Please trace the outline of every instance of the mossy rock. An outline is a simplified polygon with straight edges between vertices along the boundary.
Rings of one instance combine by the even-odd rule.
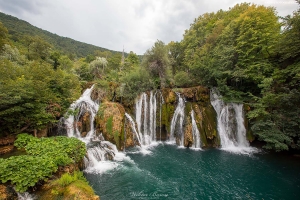
[[[173,89],[168,88],[164,88],[160,91],[162,92],[163,99],[164,97],[164,101],[167,105],[168,103],[171,104],[176,102],[176,95],[174,91],[171,90]]]
[[[188,101],[192,102],[196,102],[206,104],[210,102],[210,96],[209,89],[205,87],[201,86],[196,86],[198,87],[182,88],[178,88],[175,90],[174,88],[174,91],[180,92],[185,98]]]
[[[200,134],[201,144],[202,142],[202,147],[207,147],[212,146],[216,147],[220,146],[220,141],[219,137],[217,133],[217,129],[216,114],[214,108],[209,104],[205,106],[197,104],[198,103],[193,103],[193,109],[195,113],[195,120],[197,124]]]
[[[73,200],[75,199],[86,200],[100,200],[99,196],[97,196],[91,186],[89,186],[87,182],[82,180],[77,180],[65,186],[62,186],[58,185],[52,180],[42,186],[38,192],[36,193],[38,197],[38,200],[50,199],[54,200],[65,199]]]
[[[0,199],[3,200],[18,200],[18,196],[16,192],[15,191],[12,186],[8,186],[1,184],[0,185]]]
[[[170,127],[173,115],[175,110],[175,106],[174,105],[169,103],[166,103],[162,105],[162,126],[164,126],[166,130],[165,130],[167,133],[168,135],[170,132]]]
[[[112,102],[103,102],[100,107],[97,114],[96,119],[96,130],[98,134],[102,133],[105,139],[115,144],[119,150],[122,150],[124,146],[124,127],[125,111],[124,107],[120,104]]]
[[[194,142],[193,138],[192,127],[192,123],[190,115],[186,115],[185,123],[184,136],[184,146],[187,147],[191,147]]]
[[[252,132],[250,127],[248,118],[246,117],[247,111],[248,113],[251,109],[251,108],[248,104],[244,104],[243,107],[244,113],[245,111],[244,123],[246,130],[246,137],[249,142],[253,142],[255,140],[255,136],[253,134],[253,132]]]

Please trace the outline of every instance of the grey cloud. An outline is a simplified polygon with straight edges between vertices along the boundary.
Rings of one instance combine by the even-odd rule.
[[[0,7],[2,12],[17,15],[22,15],[26,12],[34,14],[39,15],[41,14],[41,10],[40,12],[41,7],[47,6],[47,4],[45,1],[41,0],[0,0]]]

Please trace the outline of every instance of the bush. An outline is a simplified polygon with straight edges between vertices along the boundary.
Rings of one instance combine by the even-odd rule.
[[[190,86],[191,82],[191,80],[187,72],[183,71],[179,71],[174,77],[175,81],[175,85],[178,87],[186,87]]]

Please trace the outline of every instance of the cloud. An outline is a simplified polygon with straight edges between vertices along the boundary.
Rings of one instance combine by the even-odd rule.
[[[40,8],[43,7],[47,6],[47,1],[39,0],[30,1],[24,0],[8,0],[10,1],[4,0],[0,0],[1,11],[6,12],[13,14],[17,16],[21,16],[25,13],[28,12],[32,13],[36,15],[41,15]]]
[[[194,19],[206,12],[215,12],[221,9],[226,10],[238,3],[244,2],[244,0],[224,0],[221,4],[219,0],[162,0],[84,0],[63,0],[0,0],[0,10],[5,13],[13,15],[41,28],[60,35],[113,50],[121,51],[124,45],[126,52],[133,51],[139,54],[143,54],[146,50],[150,48],[157,39],[161,40],[166,43],[181,40],[185,30],[189,28]],[[284,16],[293,12],[296,8],[296,4],[294,0],[252,0],[255,4],[262,4],[268,6],[273,6],[278,9],[279,15]]]

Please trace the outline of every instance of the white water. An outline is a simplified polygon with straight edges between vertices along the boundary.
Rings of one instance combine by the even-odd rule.
[[[244,120],[243,105],[235,103],[226,103],[221,100],[221,97],[215,89],[211,89],[211,103],[215,110],[217,114],[217,127],[221,142],[221,149],[231,152],[236,153],[249,154],[257,151],[257,149],[249,146],[250,145],[246,138],[246,129],[244,125]]]
[[[36,199],[34,196],[27,192],[21,193],[17,192],[18,198],[18,200],[32,200]]]
[[[159,123],[160,130],[160,142],[161,140],[162,125],[162,106],[164,103],[163,95],[162,95],[161,91],[159,91],[160,97],[160,105],[159,109],[160,117],[160,122],[159,120],[160,124]]]
[[[84,171],[91,173],[102,173],[108,170],[110,170],[118,166],[118,162],[113,161],[120,161],[125,158],[125,154],[118,152],[116,146],[108,141],[104,141],[102,134],[98,137],[95,133],[94,124],[94,120],[96,115],[99,108],[99,104],[91,99],[91,95],[94,85],[90,88],[85,90],[81,97],[70,106],[70,110],[74,111],[77,110],[79,111],[74,113],[77,115],[70,115],[65,122],[67,129],[67,133],[69,137],[75,137],[81,140],[86,143],[87,147],[87,155],[84,159],[86,169]],[[77,126],[79,119],[85,112],[89,112],[90,116],[90,130],[87,134],[86,137],[82,137]]]
[[[156,111],[157,107],[156,96],[157,93],[153,94],[153,91],[150,92],[150,97],[148,97],[146,93],[142,93],[142,95],[136,101],[136,121],[138,129],[138,132],[141,142],[140,144],[145,146],[149,145],[154,142],[156,142]]]
[[[175,130],[176,130],[178,135],[181,136],[180,142],[180,146],[183,146],[184,144],[184,133],[183,129],[184,115],[185,103],[184,99],[179,95],[181,94],[176,93],[178,97],[178,103],[176,109],[172,118],[170,130],[170,136],[169,141],[172,142],[176,142],[175,135]]]
[[[135,123],[131,116],[127,113],[125,113],[125,115],[129,121],[131,125],[131,128],[134,133],[136,138],[137,138],[140,145],[142,144],[140,136],[137,130],[136,129]]]
[[[94,124],[93,122],[97,112],[99,108],[99,104],[94,101],[91,99],[91,95],[94,85],[90,88],[85,90],[85,91],[82,95],[76,102],[72,103],[69,109],[74,112],[74,111],[78,111],[77,116],[71,115],[66,119],[65,123],[67,127],[67,131],[68,137],[75,137],[79,138],[87,143],[94,134]],[[90,115],[90,130],[87,134],[85,138],[82,138],[78,129],[77,124],[80,116],[81,116],[87,111]]]
[[[200,133],[197,126],[194,116],[194,110],[192,109],[191,115],[192,123],[192,127],[193,143],[194,141],[193,147],[196,149],[201,149],[201,146]]]

